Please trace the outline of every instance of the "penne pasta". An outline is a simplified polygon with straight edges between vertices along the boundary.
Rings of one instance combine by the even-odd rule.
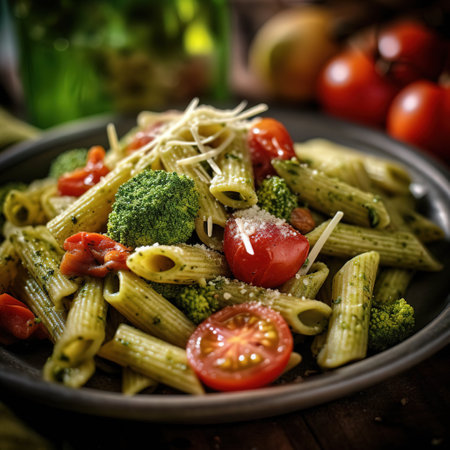
[[[131,271],[148,280],[161,283],[168,283],[183,284],[200,283],[218,276],[226,276],[230,273],[227,264],[223,255],[202,245],[191,245],[183,244],[168,246],[158,244],[150,246],[137,248],[127,260],[127,264]]]
[[[185,315],[158,293],[145,281],[133,273],[126,271],[119,271],[108,276],[105,282],[104,297],[109,304],[123,315],[131,324],[148,333],[181,347],[185,346],[188,339],[195,327],[193,323],[187,319]]]
[[[107,309],[107,304],[103,297],[103,280],[94,278],[87,278],[71,303],[64,330],[62,335],[56,342],[52,355],[45,364],[43,372],[44,379],[49,381],[62,382],[71,386],[79,387],[86,383],[94,371],[85,369],[94,367],[89,361],[94,361],[94,357],[102,344],[105,337],[105,329]]]
[[[306,335],[313,335],[321,333],[326,325],[332,309],[326,304],[316,300],[305,298],[297,298],[290,295],[281,293],[278,291],[250,285],[236,280],[232,280],[224,278],[219,278],[210,282],[217,291],[218,300],[222,307],[252,301],[256,301],[277,311],[283,316],[295,333]]]
[[[204,389],[188,363],[185,350],[154,337],[127,325],[121,324],[118,329],[114,338],[103,345],[99,352],[99,356],[114,362],[124,367],[128,367],[135,371],[156,381],[167,385],[186,393],[197,394],[204,394]]]
[[[215,174],[211,181],[210,187],[210,191],[219,202],[228,207],[241,209],[250,207],[256,204],[258,200],[256,194],[254,187],[253,171],[249,154],[245,142],[244,136],[239,135],[220,155],[216,161],[220,169],[220,174]]]
[[[48,294],[56,309],[64,309],[63,302],[77,291],[79,286],[75,279],[62,274],[59,267],[62,258],[62,254],[61,250],[56,242],[45,226],[30,227],[21,228],[15,231],[11,236],[11,241],[18,256],[25,267],[43,290]]]
[[[333,282],[332,295],[333,299],[332,306],[332,313],[323,345],[317,356],[317,361],[320,367],[327,369],[335,368],[352,361],[364,358],[367,352],[369,322],[372,294],[380,258],[377,252],[368,252],[359,255],[347,262],[334,277]]]
[[[308,168],[293,161],[275,160],[271,163],[279,175],[285,179],[291,189],[305,202],[311,207],[329,215],[333,215],[340,210],[344,213],[344,220],[350,223],[362,226],[383,229],[390,223],[390,218],[380,197],[372,193],[363,191],[339,180],[329,177],[322,173]]]
[[[48,333],[51,341],[54,343],[62,336],[65,326],[66,320],[66,311],[55,310],[53,303],[48,295],[36,281],[23,267],[19,267],[17,275],[11,288],[13,293],[25,303],[41,321]]]
[[[17,269],[19,264],[19,260],[13,245],[8,238],[0,244],[0,293],[6,292],[14,280],[17,274]]]
[[[374,300],[378,303],[390,303],[396,300],[403,298],[409,285],[414,273],[412,270],[408,270],[391,268],[383,268],[378,275],[374,289]]]
[[[30,184],[27,189],[23,191],[15,190],[10,191],[5,200],[3,207],[3,213],[8,221],[16,226],[21,227],[29,225],[38,225],[45,224],[48,218],[43,207],[41,200],[44,195],[49,191],[53,191],[55,185],[55,181],[51,179],[44,179],[42,180],[37,180]]]
[[[438,271],[442,269],[442,266],[413,234],[409,232],[400,231],[390,232],[364,228],[346,224],[338,224],[323,247],[321,252],[325,255],[340,257],[352,257],[361,253],[372,251],[377,251],[380,256],[380,264],[384,266],[391,266],[399,268],[420,270],[425,271]],[[315,243],[320,236],[327,223],[325,222],[306,235],[311,245]]]

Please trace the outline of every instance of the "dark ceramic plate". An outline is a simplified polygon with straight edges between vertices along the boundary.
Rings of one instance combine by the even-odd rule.
[[[417,321],[415,334],[399,345],[364,360],[327,373],[305,376],[305,370],[315,369],[306,356],[308,351],[299,350],[305,357],[305,362],[287,378],[274,386],[240,393],[213,393],[202,396],[189,396],[166,390],[148,395],[144,393],[130,398],[120,394],[118,376],[99,370],[86,387],[76,390],[41,381],[40,370],[51,351],[50,345],[22,345],[8,349],[0,348],[0,387],[17,396],[48,406],[92,415],[158,422],[197,423],[215,423],[247,420],[273,416],[328,402],[378,383],[411,367],[430,356],[450,342],[449,272],[450,262],[450,217],[448,172],[430,159],[382,134],[368,129],[318,115],[281,110],[271,110],[270,114],[284,123],[296,141],[317,137],[323,137],[366,152],[400,161],[408,167],[421,194],[419,203],[423,213],[439,224],[446,232],[447,240],[431,246],[432,253],[445,264],[445,269],[438,273],[418,273],[406,296],[416,309]],[[19,145],[0,154],[0,172],[2,181],[22,179],[27,181],[46,176],[50,160],[61,151],[77,147],[87,147],[94,144],[107,144],[106,125],[112,118],[102,117],[68,125],[48,132],[39,140]],[[113,119],[120,135],[134,125],[134,119]]]

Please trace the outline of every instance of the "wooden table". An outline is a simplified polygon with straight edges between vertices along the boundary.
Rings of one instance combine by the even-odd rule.
[[[200,426],[140,423],[99,418],[58,411],[14,399],[2,391],[1,398],[22,422],[46,439],[48,446],[43,448],[67,450],[105,449],[210,450],[232,450],[236,449],[255,450],[271,449],[280,450],[307,449],[354,450],[388,449],[439,449],[450,448],[450,345],[417,366],[382,383],[348,397],[319,406],[278,417],[251,422]],[[27,450],[31,447],[24,446],[16,448]]]

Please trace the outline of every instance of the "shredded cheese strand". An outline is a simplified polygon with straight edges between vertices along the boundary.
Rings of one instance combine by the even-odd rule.
[[[307,274],[312,265],[316,259],[322,248],[336,226],[340,221],[344,215],[342,211],[338,211],[323,232],[310,252],[308,256],[308,263],[298,271],[298,275],[302,276]]]
[[[110,122],[107,126],[107,135],[110,149],[114,152],[117,153],[120,151],[120,147],[116,129],[114,124]]]

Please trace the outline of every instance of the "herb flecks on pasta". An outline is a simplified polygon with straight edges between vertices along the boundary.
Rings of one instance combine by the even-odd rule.
[[[283,125],[274,119],[258,117],[267,110],[266,104],[247,108],[245,102],[228,111],[202,105],[195,98],[184,111],[140,112],[136,125],[120,138],[112,122],[106,128],[110,149],[100,156],[105,170],[82,195],[62,195],[57,184],[63,174],[84,166],[87,150],[67,151],[54,161],[48,177],[26,185],[9,183],[0,190],[0,294],[6,293],[25,303],[46,330],[54,349],[43,370],[44,379],[73,388],[83,386],[96,372],[112,366],[122,382],[120,390],[124,395],[150,394],[162,385],[183,393],[202,395],[208,385],[192,358],[192,336],[223,314],[239,310],[225,325],[252,332],[267,351],[252,351],[250,339],[238,333],[239,344],[212,339],[201,335],[198,344],[205,361],[213,351],[212,344],[226,353],[214,363],[233,376],[245,369],[251,378],[265,364],[276,364],[268,343],[276,341],[281,328],[267,322],[270,311],[296,343],[280,366],[271,366],[276,376],[302,364],[308,351],[316,358],[318,368],[325,371],[350,363],[405,340],[414,330],[414,309],[406,301],[416,272],[442,270],[442,266],[426,245],[443,238],[443,229],[415,209],[415,200],[410,191],[411,177],[403,165],[317,138],[294,144]],[[286,152],[276,155],[279,143],[288,145]],[[75,259],[75,269],[67,271],[66,261]],[[255,151],[255,133],[264,132]],[[307,348],[306,336],[312,336],[312,348]],[[252,316],[257,310],[268,317]],[[263,146],[268,135],[270,149]],[[271,125],[261,130],[261,122]]]

